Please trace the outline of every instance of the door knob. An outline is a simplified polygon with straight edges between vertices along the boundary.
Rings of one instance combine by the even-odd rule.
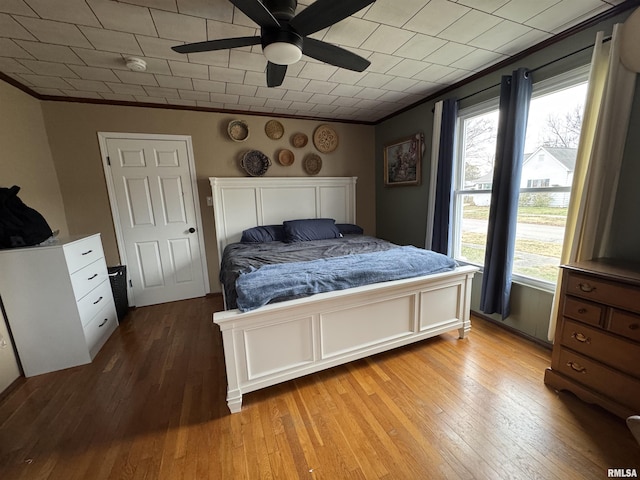
[[[193,227],[190,227],[188,230],[189,233],[193,233],[197,230]]]

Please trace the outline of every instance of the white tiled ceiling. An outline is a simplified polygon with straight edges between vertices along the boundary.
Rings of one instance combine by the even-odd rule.
[[[265,62],[260,45],[230,50],[183,55],[171,51],[171,45],[231,37],[259,35],[259,27],[226,0],[0,0],[0,72],[41,96],[161,104],[344,120],[374,122],[585,20],[620,4],[623,0],[380,0],[344,20],[311,36],[335,44],[371,60],[371,66],[361,73],[344,70],[306,57],[289,67],[282,87],[266,88]],[[147,61],[147,72],[130,72],[124,64],[131,55]],[[315,0],[300,0],[298,13]]]

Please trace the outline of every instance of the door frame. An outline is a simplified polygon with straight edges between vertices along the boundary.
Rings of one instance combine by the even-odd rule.
[[[211,293],[210,286],[204,239],[195,165],[191,136],[185,135],[109,132],[98,132],[99,143],[112,217],[121,264],[126,265],[128,264],[123,233],[121,227],[121,219],[115,196],[115,187],[111,169],[109,168],[107,142],[110,139],[165,140],[186,141],[188,162],[195,213],[196,230],[199,242],[199,250],[202,266],[205,294]],[[129,306],[135,306],[135,297],[128,270],[127,275],[127,286]]]

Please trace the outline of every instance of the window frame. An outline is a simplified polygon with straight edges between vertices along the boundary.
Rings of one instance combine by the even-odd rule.
[[[484,266],[456,258],[461,242],[461,219],[464,195],[492,194],[492,189],[464,189],[464,164],[462,160],[464,151],[464,139],[463,130],[465,120],[499,109],[499,96],[493,98],[459,110],[456,125],[456,143],[453,148],[455,153],[452,189],[453,204],[452,209],[452,238],[450,243],[452,250],[450,254],[459,262],[478,266],[481,272],[485,271]],[[590,64],[583,66],[534,83],[532,91],[532,101],[537,97],[549,94],[584,83],[589,81]],[[512,272],[512,282],[550,292],[555,292],[556,283],[525,276]],[[572,186],[552,186],[548,187],[538,187],[520,188],[519,193],[571,193]]]

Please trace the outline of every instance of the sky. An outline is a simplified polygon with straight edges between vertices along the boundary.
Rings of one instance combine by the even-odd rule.
[[[545,95],[533,98],[530,105],[527,129],[527,134],[525,142],[525,154],[533,153],[543,140],[543,133],[547,118],[552,113],[563,117],[565,113],[573,110],[576,105],[584,106],[587,89],[587,82],[579,85],[574,86]],[[498,111],[497,110],[478,116],[492,120],[496,126],[497,131],[498,115]],[[495,143],[487,144],[487,156],[492,157],[495,153]]]
[[[576,105],[580,105],[584,106],[587,88],[587,82],[570,88],[555,92],[551,94],[532,99],[530,106],[529,117],[527,129],[527,136],[525,144],[525,153],[531,153],[536,149],[541,139],[542,126],[545,124],[547,116],[551,113],[555,112],[563,117],[565,112],[571,111]]]

